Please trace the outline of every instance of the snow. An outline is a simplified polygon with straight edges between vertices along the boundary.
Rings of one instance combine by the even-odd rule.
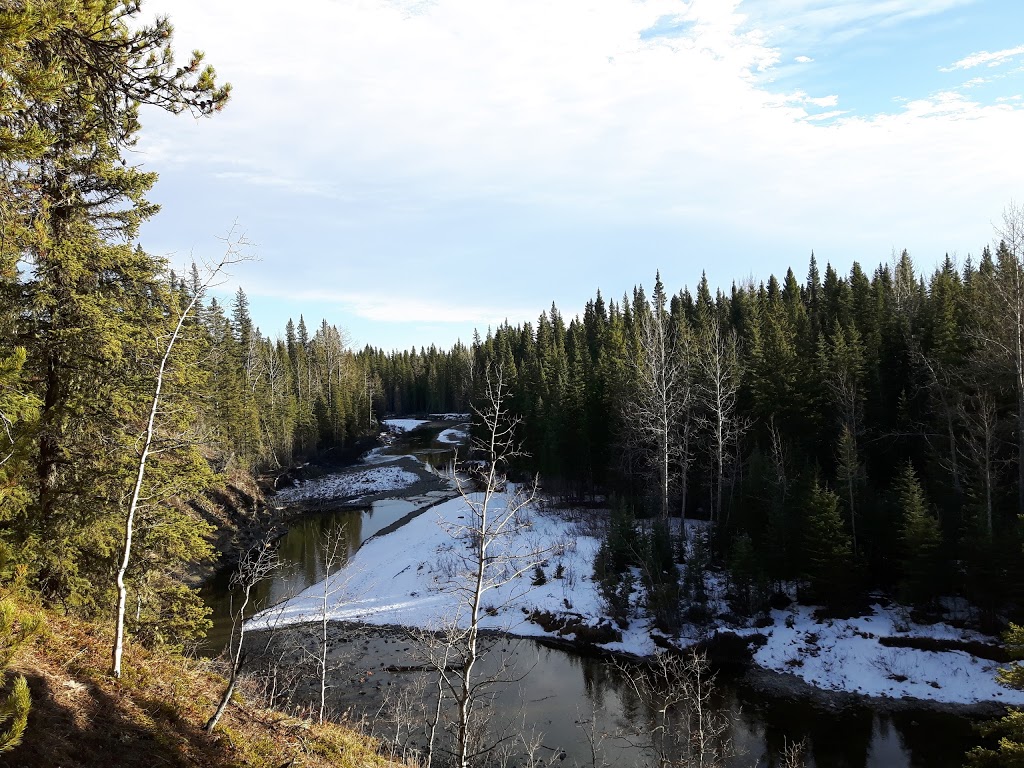
[[[391,449],[389,445],[385,445],[376,447],[366,452],[360,459],[362,463],[370,465],[377,465],[396,461],[403,456],[396,454],[390,454],[385,452]]]
[[[291,488],[280,490],[275,497],[280,502],[294,502],[349,497],[402,489],[418,482],[420,478],[414,473],[398,467],[375,467],[346,473],[334,474],[301,483]]]
[[[393,418],[391,419],[384,419],[382,423],[385,425],[390,432],[398,433],[402,433],[414,430],[421,425],[429,422],[423,419],[405,418]]]
[[[877,639],[881,637],[912,637],[967,641],[991,641],[983,635],[944,624],[920,625],[905,619],[902,608],[885,608],[875,604],[870,615],[848,619],[814,620],[814,607],[800,606],[772,612],[773,626],[757,631],[769,641],[755,653],[754,662],[767,669],[794,674],[814,686],[828,690],[839,690],[891,698],[911,697],[939,702],[969,703],[993,700],[1014,705],[1024,705],[1024,692],[1001,687],[994,678],[1000,664],[975,657],[962,651],[932,651],[909,648],[882,646]]]
[[[455,445],[464,443],[468,437],[468,426],[444,429],[437,437],[437,441],[442,443]]]
[[[467,517],[466,501],[457,497],[433,508],[386,536],[366,542],[328,588],[331,593],[344,584],[328,613],[331,620],[362,622],[375,625],[399,625],[437,629],[451,617],[455,599],[446,588],[458,569],[454,553],[461,544],[448,531]],[[601,540],[575,530],[574,526],[556,515],[531,511],[531,530],[523,543],[530,549],[545,549],[546,565],[542,566],[548,582],[535,588],[531,584],[533,570],[485,594],[482,626],[522,636],[548,635],[539,625],[526,621],[526,613],[535,610],[579,616],[592,625],[603,620],[600,595],[591,579],[592,564]],[[304,622],[320,616],[324,586],[317,584],[280,606],[267,610],[253,621],[259,626]],[[655,651],[645,622],[633,622],[620,643],[608,644],[609,649],[645,654]],[[500,509],[507,500],[507,494],[497,494],[493,501]],[[562,577],[554,577],[560,565]]]
[[[429,414],[431,419],[435,420],[456,421],[468,421],[472,418],[470,413],[434,413]]]
[[[868,615],[846,619],[815,620],[814,607],[796,606],[770,613],[771,625],[763,628],[738,627],[725,621],[724,574],[708,571],[705,578],[712,612],[720,617],[707,624],[688,626],[674,642],[686,646],[720,630],[764,637],[766,642],[755,650],[754,662],[763,668],[793,674],[822,689],[847,691],[873,696],[964,703],[992,701],[1024,706],[1024,692],[1004,688],[995,681],[998,664],[958,651],[935,651],[883,646],[879,637],[925,637],[945,640],[991,642],[991,638],[946,624],[920,625],[911,622],[902,608],[874,605]],[[455,498],[436,506],[390,534],[367,541],[328,587],[333,599],[327,617],[332,620],[436,629],[449,623],[458,610],[451,586],[458,578],[457,548],[464,545],[448,533],[468,517],[465,499]],[[484,595],[482,627],[521,636],[556,636],[526,618],[533,610],[576,618],[593,627],[605,621],[602,600],[591,570],[600,544],[599,526],[585,525],[548,510],[530,510],[531,528],[520,546],[545,552],[545,584],[532,587],[533,569]],[[325,587],[321,583],[252,620],[257,628],[319,619]],[[620,641],[604,644],[606,649],[642,656],[656,653],[650,620],[644,616],[640,587],[630,598],[635,614]],[[701,523],[688,523],[690,534],[701,534]],[[494,498],[499,508],[508,499],[503,493]],[[454,619],[465,624],[465,615]]]

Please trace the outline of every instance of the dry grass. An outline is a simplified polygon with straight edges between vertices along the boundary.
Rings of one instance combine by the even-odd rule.
[[[15,767],[117,767],[200,766],[221,767],[252,766],[271,768],[290,766],[361,768],[396,765],[377,753],[377,743],[343,726],[332,724],[320,726],[236,698],[212,736],[202,730],[224,688],[224,679],[212,671],[208,663],[147,651],[134,645],[126,648],[123,679],[117,681],[108,676],[111,633],[95,625],[52,614],[47,616],[49,631],[20,653],[11,668],[27,677],[34,701],[23,745],[0,758],[0,764]]]

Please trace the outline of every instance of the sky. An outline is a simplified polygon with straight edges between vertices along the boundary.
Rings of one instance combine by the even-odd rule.
[[[669,292],[695,287],[704,271],[714,288],[793,270],[802,281],[811,255],[846,274],[855,260],[869,270],[906,248],[919,268],[930,272],[948,253],[961,262],[990,242],[1004,207],[1024,197],[1024,3],[1012,0],[309,0],[294,6],[263,0],[147,0],[142,14],[171,16],[179,59],[200,48],[234,92],[225,110],[208,120],[144,110],[143,133],[130,159],[161,175],[150,197],[163,209],[142,231],[143,246],[178,265],[219,256],[228,232],[244,233],[255,260],[235,265],[221,292],[245,289],[255,321],[272,339],[301,314],[312,329],[323,319],[348,331],[354,344],[394,349],[465,342],[502,322],[534,321],[553,301],[568,319],[599,291],[614,300],[660,273]]]

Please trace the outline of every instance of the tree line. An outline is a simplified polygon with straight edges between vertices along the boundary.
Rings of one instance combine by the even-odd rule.
[[[906,251],[868,273],[856,262],[845,276],[827,264],[822,275],[813,253],[803,282],[793,273],[712,293],[707,280],[670,295],[657,275],[650,297],[641,285],[617,301],[606,301],[600,292],[568,323],[554,305],[533,323],[504,324],[473,343],[476,370],[499,364],[510,380],[510,407],[523,419],[525,443],[547,489],[579,499],[606,493],[637,516],[702,518],[716,523],[715,549],[724,561],[737,554],[755,561],[747,568],[763,587],[797,579],[811,598],[830,603],[846,603],[874,588],[894,589],[920,608],[935,608],[940,596],[965,595],[993,625],[998,613],[1020,604],[1024,453],[1024,210],[1011,205],[1004,213],[996,244],[958,265],[948,256],[931,273],[917,269]]]
[[[342,457],[376,432],[385,409],[465,410],[470,369],[468,348],[385,353],[375,349],[353,350],[345,332],[325,321],[310,329],[301,317],[272,339],[254,325],[244,290],[221,302],[203,290],[214,265],[194,264],[181,275],[138,243],[139,226],[159,211],[146,197],[158,176],[132,163],[127,151],[137,140],[144,108],[212,117],[228,102],[230,91],[196,52],[183,62],[174,61],[172,27],[165,17],[143,24],[137,1],[6,3],[0,7],[0,551],[0,582],[29,590],[46,603],[86,617],[107,619],[113,611],[126,517],[135,556],[124,559],[129,633],[138,640],[181,647],[193,642],[206,626],[206,610],[186,578],[195,564],[212,560],[209,489],[234,480],[311,459]],[[245,251],[236,233],[224,247]]]

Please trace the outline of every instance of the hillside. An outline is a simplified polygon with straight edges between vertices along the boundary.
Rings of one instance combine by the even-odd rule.
[[[290,766],[364,768],[407,765],[381,756],[380,745],[348,728],[333,724],[319,725],[257,704],[243,693],[230,705],[214,735],[205,734],[204,726],[224,688],[224,679],[217,673],[213,662],[150,652],[133,645],[126,650],[125,673],[120,681],[107,676],[111,638],[108,629],[51,613],[46,616],[48,631],[18,655],[11,669],[27,676],[34,702],[22,745],[0,758],[0,764],[14,768],[72,767],[193,766],[224,768],[231,766]]]

